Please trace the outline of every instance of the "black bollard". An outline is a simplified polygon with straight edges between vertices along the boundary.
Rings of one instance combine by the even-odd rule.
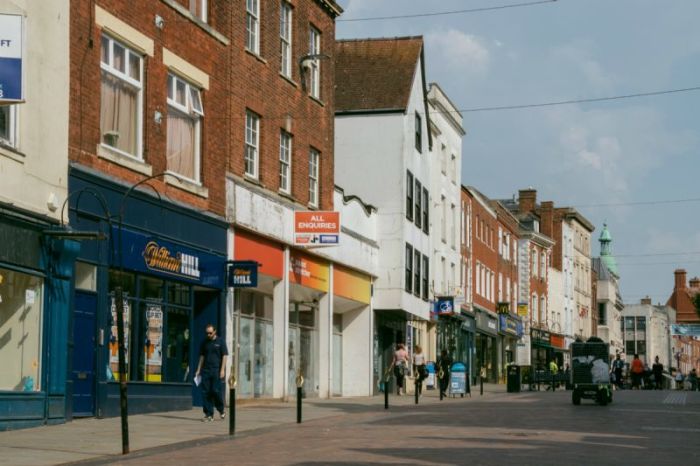
[[[420,377],[416,376],[415,383],[415,390],[414,388],[415,394],[415,403],[416,405],[419,404],[419,394],[420,396],[419,387],[420,387],[419,382],[419,378]]]
[[[483,395],[483,376],[480,376],[480,395]]]
[[[302,387],[300,386],[298,387],[297,388],[297,423],[301,423],[302,421]]]
[[[555,376],[556,375],[552,374],[552,391],[554,392],[556,388],[555,381]]]
[[[385,410],[388,410],[389,408],[389,394],[388,381],[386,381],[384,385],[384,406]]]
[[[236,389],[231,387],[229,395],[230,402],[229,409],[229,435],[233,436],[235,432],[235,428],[236,408],[235,406],[236,402]]]

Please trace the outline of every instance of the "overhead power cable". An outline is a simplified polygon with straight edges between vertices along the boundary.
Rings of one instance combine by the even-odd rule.
[[[597,98],[576,99],[542,103],[502,106],[482,107],[462,109],[457,111],[465,113],[506,110],[524,109],[574,104],[583,103],[588,103],[608,101],[635,98],[653,96],[676,93],[696,91],[700,90],[700,86],[694,86],[694,87],[656,91],[648,92]]]
[[[352,18],[345,19],[341,18],[335,21],[339,22],[379,21],[398,19],[406,19],[424,17],[440,16],[449,15],[462,14],[482,12],[507,9],[512,8],[533,6],[542,4],[553,3],[559,0],[541,0],[514,4],[508,4],[489,7],[485,7],[468,9],[439,12],[432,12],[412,14],[370,17]]]
[[[609,207],[628,206],[658,205],[669,204],[683,203],[696,202],[700,202],[700,198],[690,198],[686,199],[664,200],[645,201],[631,202],[607,203],[596,204],[580,205],[573,205],[570,207],[579,208]]]

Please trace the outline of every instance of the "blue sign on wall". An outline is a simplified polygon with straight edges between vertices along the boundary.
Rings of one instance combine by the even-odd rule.
[[[120,233],[115,227],[113,233],[113,243],[115,251],[115,260],[113,265],[117,267],[122,266],[126,269],[151,273],[208,287],[222,289],[224,284],[225,257],[199,251],[152,236],[141,234],[124,228]]]
[[[22,56],[23,48],[22,41],[23,37],[22,24],[22,16],[16,15],[0,14],[0,100],[5,101],[20,101],[23,99],[22,84]]]
[[[435,309],[436,314],[441,315],[450,315],[454,313],[454,299],[451,297],[438,297],[435,304],[436,308]]]
[[[255,261],[232,261],[227,264],[227,272],[228,278],[227,283],[229,287],[242,288],[257,287],[258,277],[258,263]]]

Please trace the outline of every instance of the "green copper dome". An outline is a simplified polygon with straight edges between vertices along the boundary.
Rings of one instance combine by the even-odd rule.
[[[613,273],[617,277],[619,277],[619,273],[617,263],[615,258],[612,253],[612,236],[609,231],[606,224],[604,224],[603,229],[600,235],[599,241],[601,245],[601,250],[600,254],[601,260],[605,265],[611,273]]]

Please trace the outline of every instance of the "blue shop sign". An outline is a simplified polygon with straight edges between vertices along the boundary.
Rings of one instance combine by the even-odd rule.
[[[258,263],[255,261],[232,261],[227,264],[227,269],[228,279],[227,284],[229,287],[240,288],[252,288],[257,287],[258,277]]]
[[[514,335],[520,335],[518,328],[518,321],[513,318],[509,315],[503,314],[499,314],[499,318],[500,330],[503,332]]]
[[[152,273],[171,278],[176,278],[191,283],[213,288],[224,288],[225,257],[199,251],[152,236],[145,235],[122,228],[121,234],[118,229],[114,227],[112,239],[115,250],[113,266],[140,272]],[[122,255],[119,254],[120,245]]]
[[[23,36],[23,19],[21,15],[4,14],[0,14],[0,101],[21,101],[23,98],[22,80]]]
[[[454,298],[450,297],[437,297],[435,304],[435,313],[439,315],[450,315],[454,314]]]

